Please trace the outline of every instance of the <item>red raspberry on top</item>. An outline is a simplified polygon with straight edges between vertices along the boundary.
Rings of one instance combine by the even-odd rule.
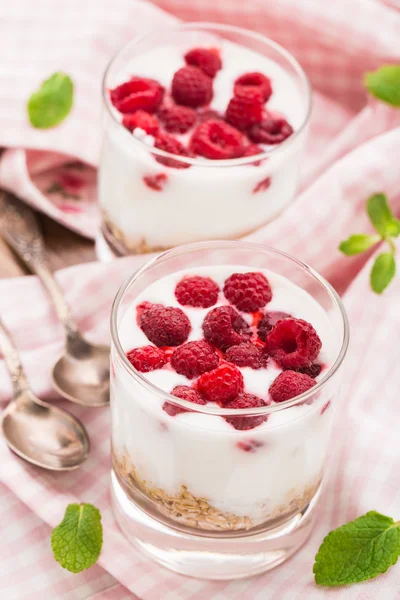
[[[163,123],[165,130],[171,133],[185,133],[193,126],[197,118],[196,111],[189,107],[171,104],[171,105],[162,106],[158,112],[158,116],[161,122]]]
[[[139,128],[145,131],[148,135],[156,136],[159,130],[159,124],[157,118],[147,112],[139,110],[134,113],[129,113],[124,115],[122,121],[123,126],[127,128],[129,131],[133,131],[135,128]]]
[[[215,352],[213,347],[206,340],[199,340],[185,343],[174,351],[171,358],[171,365],[176,372],[185,376],[190,379],[198,376],[217,367],[219,362],[219,358]]]
[[[195,307],[208,308],[212,306],[217,302],[219,291],[219,287],[210,277],[194,276],[186,276],[177,285],[175,289],[175,295],[178,301],[182,305]]]
[[[164,89],[156,80],[140,77],[134,77],[110,91],[110,98],[113,105],[122,113],[132,113],[138,110],[143,110],[151,113],[156,111],[160,105],[164,94]]]
[[[281,320],[292,316],[287,313],[278,311],[272,311],[266,313],[262,318],[258,324],[257,328],[258,330],[258,334],[259,338],[265,342],[268,334],[277,323]]]
[[[205,405],[206,403],[205,399],[195,390],[187,386],[177,386],[172,390],[171,394],[179,398],[195,404],[201,405]],[[163,410],[171,416],[175,416],[182,413],[187,412],[191,412],[190,409],[185,409],[179,406],[169,402],[165,402],[163,405]]]
[[[255,144],[249,144],[245,149],[242,155],[243,157],[248,156],[252,156],[257,155],[261,153],[263,153],[263,149],[259,146]],[[253,163],[256,164],[261,164],[259,163]]]
[[[221,306],[213,309],[206,315],[203,324],[204,337],[211,343],[219,349],[224,350],[231,346],[236,345],[248,340],[251,335],[250,327],[237,311],[232,306]]]
[[[240,367],[248,367],[255,369],[265,368],[267,365],[268,357],[265,351],[261,348],[250,342],[243,342],[237,345],[229,347],[224,356],[226,360]]]
[[[313,364],[302,367],[296,368],[295,371],[301,373],[308,375],[310,377],[315,379],[321,373],[322,367],[320,364],[313,363]]]
[[[201,123],[205,121],[214,120],[224,120],[224,116],[215,110],[207,108],[204,108],[197,111],[197,120]]]
[[[261,90],[256,87],[244,87],[239,89],[230,101],[227,107],[225,117],[228,123],[241,130],[248,130],[253,124],[261,122],[263,115],[263,96]]]
[[[269,394],[274,402],[282,402],[295,397],[303,393],[312,388],[316,384],[315,380],[307,375],[289,370],[281,373],[278,376],[271,385],[269,389]]]
[[[319,354],[322,344],[320,339],[317,333],[311,324],[304,320],[289,317],[278,322],[267,336],[266,341],[269,354],[276,359],[281,366],[286,369],[293,369],[305,366],[310,365]]]
[[[197,154],[207,158],[216,160],[221,159],[228,159],[240,157],[243,153],[245,144],[245,138],[239,131],[228,124],[220,120],[211,120],[202,122],[193,132],[190,144],[191,149]]]
[[[248,133],[249,137],[253,142],[271,145],[281,143],[293,133],[293,129],[289,123],[283,118],[275,118],[271,116],[264,119],[259,123],[252,125]]]
[[[267,304],[272,298],[272,293],[271,288],[267,279],[262,273],[252,272],[246,273],[233,273],[225,282],[223,290],[225,296],[230,303],[236,306],[237,309],[246,312],[255,312]]]
[[[148,345],[143,347],[133,349],[127,353],[127,358],[134,367],[137,370],[141,372],[148,372],[162,368],[167,361],[167,356],[163,350],[157,347]]]
[[[166,152],[180,156],[189,156],[188,152],[181,142],[171,135],[166,133],[159,133],[155,140],[155,147]],[[184,162],[167,157],[156,156],[156,160],[160,163],[173,168],[187,168],[191,166],[185,163]]]
[[[249,87],[252,88],[257,87],[261,92],[263,97],[263,101],[266,102],[270,97],[272,93],[272,88],[271,83],[269,78],[259,72],[250,72],[242,75],[235,80],[234,89],[234,94],[237,95],[240,91]]]
[[[173,307],[165,307],[158,304],[154,304],[147,308],[140,314],[139,321],[139,325],[142,330],[150,341],[158,347],[171,346],[178,346],[186,341],[190,332],[191,327],[189,319],[181,309]]]
[[[189,65],[200,68],[205,74],[212,78],[215,77],[216,73],[222,68],[222,62],[217,49],[194,48],[185,54],[185,62]]]
[[[237,367],[228,363],[223,363],[213,370],[202,374],[197,383],[198,389],[202,396],[207,400],[222,405],[234,399],[239,393],[243,391],[244,385],[243,376]]]
[[[255,395],[243,392],[242,392],[233,400],[225,404],[223,408],[232,409],[242,409],[260,407],[270,404],[270,400],[265,402],[260,398]],[[239,415],[237,416],[225,417],[225,420],[238,430],[247,430],[255,428],[267,420],[268,416],[247,416]]]
[[[213,96],[212,79],[208,76],[199,68],[191,66],[185,66],[180,69],[174,74],[171,91],[174,99],[177,104],[181,104],[186,106],[197,107],[209,104]]]

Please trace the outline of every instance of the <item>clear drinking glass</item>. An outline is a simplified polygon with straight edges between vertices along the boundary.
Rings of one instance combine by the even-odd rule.
[[[182,244],[211,239],[236,239],[255,230],[279,214],[293,198],[296,190],[299,168],[307,132],[311,105],[310,87],[305,74],[295,59],[283,48],[264,36],[239,28],[223,25],[200,23],[191,23],[152,31],[131,41],[117,53],[106,70],[103,85],[103,99],[105,110],[103,147],[99,171],[99,198],[103,219],[99,245],[116,255],[162,250]],[[227,160],[181,157],[178,162],[188,168],[176,168],[176,156],[150,146],[136,137],[121,125],[119,114],[110,102],[109,91],[133,74],[129,67],[130,62],[156,46],[171,45],[178,48],[182,56],[187,50],[196,46],[217,45],[221,43],[234,43],[258,53],[275,64],[283,71],[290,89],[273,94],[267,106],[274,111],[297,105],[295,132],[282,143],[270,147],[263,154]],[[140,65],[140,75],[160,79],[159,66],[149,65],[145,58]],[[171,81],[174,71],[170,72],[168,64],[162,67],[167,83]],[[242,71],[254,71],[250,61]],[[156,189],[145,181],[156,181]]]
[[[315,518],[315,509],[321,490],[333,416],[338,401],[342,367],[348,344],[348,323],[342,302],[331,286],[311,268],[290,256],[268,247],[250,243],[222,241],[193,244],[172,249],[152,260],[127,280],[118,293],[112,311],[111,390],[112,438],[113,465],[112,476],[113,503],[116,518],[124,534],[140,549],[165,566],[183,574],[212,579],[229,579],[249,576],[272,568],[290,556],[304,543],[311,531]],[[325,312],[331,324],[335,356],[332,365],[312,389],[294,399],[261,408],[231,410],[198,405],[178,399],[156,387],[135,370],[126,357],[120,342],[120,324],[127,310],[131,310],[136,297],[154,281],[179,270],[211,265],[240,265],[250,269],[265,268],[287,278],[309,293]],[[271,423],[250,430],[222,429],[215,425],[222,415],[233,420],[251,418],[270,419]],[[177,408],[190,409],[181,419],[171,416],[161,408],[167,402]]]

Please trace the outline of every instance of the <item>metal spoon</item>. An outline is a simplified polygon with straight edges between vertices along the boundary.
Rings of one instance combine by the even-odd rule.
[[[52,470],[71,470],[76,468],[87,458],[90,448],[89,438],[85,429],[81,422],[66,411],[55,407],[37,398],[30,389],[17,351],[4,325],[0,319],[0,347],[13,382],[13,398],[3,413],[1,423],[3,433],[8,445],[15,453],[29,462],[44,468]]]
[[[43,240],[39,224],[34,212],[26,205],[7,192],[2,191],[0,195],[0,234],[24,262],[30,270],[38,275],[50,296],[60,321],[64,325],[66,343],[64,353],[54,366],[52,375],[55,389],[64,397],[73,402],[86,406],[103,406],[109,404],[109,347],[104,345],[96,345],[89,342],[80,334],[71,316],[69,308],[64,298],[63,293],[46,263]]]

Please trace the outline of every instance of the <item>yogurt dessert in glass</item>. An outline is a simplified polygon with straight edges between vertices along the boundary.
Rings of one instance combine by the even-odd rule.
[[[315,508],[321,489],[333,415],[337,404],[342,362],[347,349],[348,327],[343,305],[331,286],[307,266],[288,255],[261,245],[225,241],[200,243],[174,248],[155,258],[127,280],[117,295],[112,312],[111,393],[113,467],[112,480],[114,512],[123,531],[133,543],[162,564],[178,572],[198,577],[225,579],[248,576],[274,567],[295,552],[307,538],[313,525]]]
[[[154,31],[133,40],[118,53],[109,65],[104,78],[105,131],[99,174],[99,196],[103,217],[101,244],[117,255],[170,248],[180,244],[210,239],[235,239],[251,232],[276,216],[294,198],[310,112],[310,89],[306,76],[297,62],[286,50],[265,37],[243,29],[213,24],[185,24]]]

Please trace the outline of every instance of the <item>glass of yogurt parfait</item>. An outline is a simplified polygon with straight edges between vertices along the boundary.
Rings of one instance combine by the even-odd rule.
[[[112,310],[111,393],[113,471],[112,482],[114,513],[123,532],[140,549],[164,565],[183,574],[213,579],[227,579],[249,576],[274,567],[294,553],[310,535],[320,494],[333,416],[337,404],[343,361],[348,345],[348,322],[340,299],[328,283],[305,264],[275,249],[243,242],[221,241],[196,243],[169,250],[148,263],[124,283],[117,296]]]
[[[165,249],[181,244],[211,239],[236,239],[251,232],[276,216],[294,197],[309,118],[311,99],[309,83],[301,67],[286,50],[265,37],[243,29],[223,25],[195,23],[180,25],[153,31],[128,43],[112,60],[105,74],[103,88],[105,123],[103,147],[99,173],[99,197],[103,218],[102,232],[98,240],[100,254],[119,255]]]

